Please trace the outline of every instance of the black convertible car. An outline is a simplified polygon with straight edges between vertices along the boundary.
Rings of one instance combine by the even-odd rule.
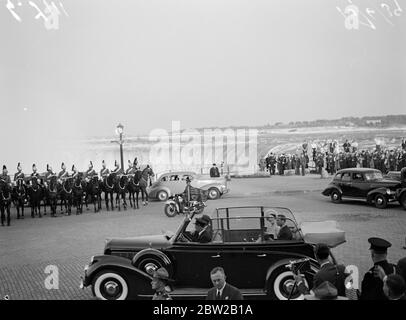
[[[343,198],[349,198],[366,200],[368,204],[373,204],[378,208],[386,208],[389,202],[398,201],[403,205],[402,200],[406,201],[406,193],[402,191],[400,180],[383,176],[380,170],[368,168],[351,168],[339,170],[336,174],[333,179],[327,187],[322,193],[323,195],[331,197],[332,202],[337,203],[341,202]]]
[[[344,232],[329,225],[318,222],[303,224],[300,229],[291,211],[285,208],[253,207],[236,207],[216,209],[211,219],[212,241],[208,243],[191,243],[185,232],[191,229],[194,214],[186,216],[175,233],[170,234],[106,240],[104,255],[94,256],[85,268],[81,284],[82,288],[91,286],[94,296],[100,299],[151,299],[153,295],[150,282],[152,272],[160,267],[165,267],[174,281],[171,296],[175,299],[204,299],[211,285],[210,272],[215,266],[221,266],[225,269],[228,281],[240,289],[244,298],[257,297],[279,299],[297,299],[302,296],[294,289],[293,275],[290,267],[292,260],[303,260],[307,262],[301,271],[305,276],[306,281],[311,288],[313,276],[319,267],[314,255],[314,243],[325,242],[334,247],[346,241]],[[293,233],[293,240],[273,240],[266,237],[269,212],[286,216],[286,223]]]

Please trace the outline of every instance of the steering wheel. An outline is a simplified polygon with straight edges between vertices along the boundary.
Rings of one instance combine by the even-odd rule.
[[[185,234],[186,233],[181,233],[181,234],[178,239],[181,242],[192,242],[192,239],[188,238],[190,237]]]

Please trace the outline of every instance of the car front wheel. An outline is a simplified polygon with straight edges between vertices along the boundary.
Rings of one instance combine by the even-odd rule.
[[[293,272],[285,267],[282,267],[275,270],[272,275],[268,283],[268,295],[271,299],[282,300],[303,300],[303,295],[299,291],[295,283],[294,276]],[[305,278],[304,283],[308,288],[308,284]]]
[[[387,200],[385,196],[381,194],[377,194],[379,195],[376,195],[374,200],[376,208],[383,209],[387,207]]]
[[[92,282],[94,295],[99,299],[104,300],[124,300],[128,298],[129,294],[129,288],[128,283],[124,276],[119,273],[115,271],[109,270],[105,270],[96,275]]]
[[[210,188],[208,191],[208,195],[209,199],[214,200],[219,198],[220,197],[220,193],[218,189],[216,188]]]
[[[158,199],[161,201],[166,201],[168,198],[168,193],[165,191],[160,191],[158,194]]]
[[[341,194],[336,190],[332,191],[332,192],[330,196],[331,196],[331,199],[333,203],[340,203],[341,201]]]

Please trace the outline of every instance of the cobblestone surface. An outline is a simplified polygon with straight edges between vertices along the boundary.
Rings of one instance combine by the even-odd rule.
[[[94,213],[90,210],[81,215],[61,216],[52,219],[48,214],[41,219],[27,217],[23,220],[17,220],[14,209],[12,215],[12,225],[8,227],[0,227],[0,298],[7,294],[13,300],[23,299],[35,300],[42,299],[93,299],[90,289],[80,290],[79,285],[84,265],[88,263],[91,256],[102,253],[105,239],[113,237],[126,237],[150,234],[159,234],[164,230],[175,230],[183,217],[167,218],[163,212],[163,203],[153,202],[138,210],[132,210]],[[361,277],[367,271],[371,264],[367,239],[372,236],[384,237],[393,244],[389,252],[389,260],[395,263],[406,254],[406,250],[401,248],[405,245],[406,229],[406,211],[395,205],[384,210],[380,210],[357,201],[347,201],[341,204],[335,204],[315,190],[322,189],[329,181],[315,176],[303,177],[274,177],[267,179],[235,179],[230,183],[231,193],[220,200],[209,201],[205,212],[211,213],[215,207],[246,205],[286,206],[293,211],[298,221],[336,220],[346,232],[347,242],[333,251],[340,262],[358,265]],[[50,265],[58,266],[59,276],[59,289],[46,290],[45,282],[49,274],[45,273],[45,268]]]

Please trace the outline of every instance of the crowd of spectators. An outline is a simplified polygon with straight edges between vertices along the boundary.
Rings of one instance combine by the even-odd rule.
[[[381,145],[377,145],[371,150],[364,149],[360,150],[357,143],[346,140],[340,149],[337,141],[327,143],[321,148],[313,142],[309,147],[308,142],[303,143],[301,150],[297,150],[295,154],[284,153],[278,154],[270,153],[265,159],[261,160],[260,165],[261,170],[267,170],[271,176],[276,174],[283,175],[286,170],[294,170],[296,175],[304,175],[309,166],[313,167],[317,173],[321,173],[323,167],[330,174],[335,174],[338,170],[348,168],[374,168],[379,170],[385,174],[391,171],[399,171],[406,166],[406,139],[403,138],[399,148],[386,148]]]

